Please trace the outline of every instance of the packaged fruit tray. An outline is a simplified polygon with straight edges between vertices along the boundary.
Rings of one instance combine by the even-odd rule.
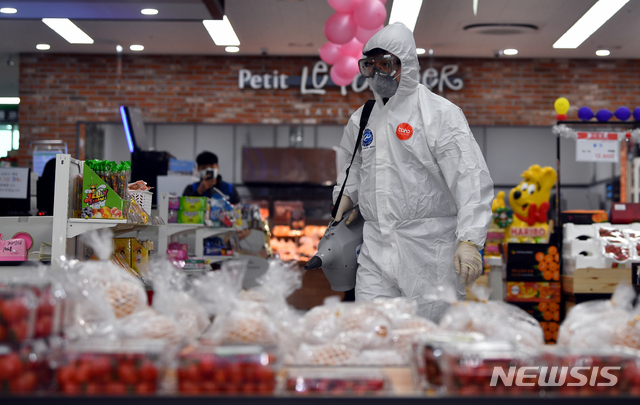
[[[46,392],[52,388],[53,376],[53,371],[50,366],[49,357],[50,351],[46,343],[42,339],[17,346],[13,345],[0,344],[0,395],[5,394],[27,394],[39,392]]]
[[[197,346],[190,346],[182,350],[179,356],[178,369],[178,390],[180,394],[196,395],[201,394],[256,394],[265,395],[272,394],[276,387],[277,353],[274,347],[268,347],[257,345],[217,345],[204,343]]]
[[[146,340],[142,339],[130,340],[111,340],[97,339],[74,342],[64,349],[62,365],[57,369],[58,390],[66,394],[77,395],[146,395],[158,393],[159,383],[166,369],[167,342],[163,340]]]
[[[390,385],[386,374],[380,370],[372,369],[344,368],[333,368],[329,369],[317,367],[319,368],[291,368],[286,370],[285,385],[285,392],[289,394],[298,395],[308,395],[312,394],[327,395],[377,395],[389,393]]]
[[[5,343],[14,344],[37,338],[44,338],[61,335],[65,298],[65,293],[60,287],[49,283],[30,284],[24,283],[4,283],[0,280],[0,344]]]

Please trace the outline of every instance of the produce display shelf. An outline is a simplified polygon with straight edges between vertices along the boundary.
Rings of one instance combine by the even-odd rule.
[[[125,220],[91,219],[72,218],[68,219],[67,228],[67,238],[72,238],[80,235],[86,232],[106,228],[111,228],[115,235],[119,234],[144,229],[152,225],[145,224],[129,223]]]
[[[203,224],[190,224],[174,223],[166,224],[167,230],[167,236],[173,236],[185,232],[193,231],[203,227]]]

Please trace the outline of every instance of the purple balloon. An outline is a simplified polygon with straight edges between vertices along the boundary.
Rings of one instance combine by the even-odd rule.
[[[578,116],[581,120],[586,121],[587,121],[593,118],[594,114],[592,110],[588,107],[584,106],[586,107],[581,107],[578,111]]]
[[[629,119],[631,115],[631,112],[627,107],[623,106],[617,109],[614,114],[616,118],[622,121],[625,121]]]
[[[596,119],[600,122],[607,122],[613,115],[611,112],[605,109],[600,109],[596,114]]]
[[[640,121],[640,107],[636,107],[633,112],[634,119],[637,121]]]

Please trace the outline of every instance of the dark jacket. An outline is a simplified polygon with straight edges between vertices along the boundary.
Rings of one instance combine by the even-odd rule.
[[[240,197],[237,191],[233,185],[229,183],[223,181],[220,175],[218,175],[216,184],[217,185],[213,186],[229,197],[229,202],[232,204],[236,204],[240,202]],[[197,191],[200,182],[196,182],[187,186],[183,192],[183,196],[196,197],[202,196],[211,198],[215,195],[213,188],[206,191],[203,195],[199,195]]]

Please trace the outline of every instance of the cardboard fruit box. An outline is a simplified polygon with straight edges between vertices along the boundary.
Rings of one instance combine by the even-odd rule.
[[[512,303],[517,302],[561,302],[561,282],[515,282],[507,281],[505,284],[505,301]]]
[[[506,277],[507,281],[560,281],[560,259],[558,249],[555,245],[547,244],[513,243],[507,244],[507,258]]]

